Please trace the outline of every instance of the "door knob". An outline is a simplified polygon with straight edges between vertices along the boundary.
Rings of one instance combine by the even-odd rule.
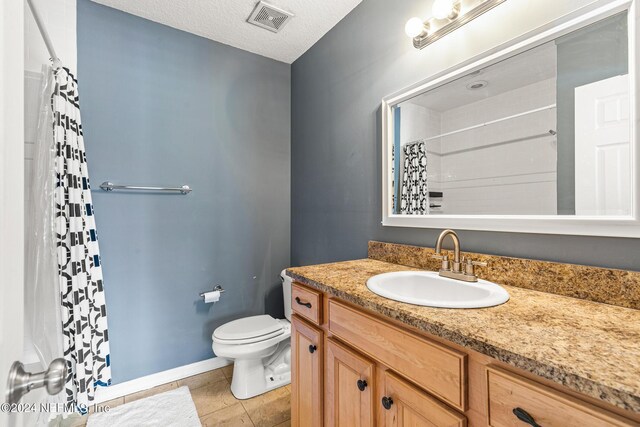
[[[317,346],[315,345],[309,345],[309,351],[310,353],[314,353],[317,349]]]
[[[26,372],[22,363],[18,361],[14,362],[9,373],[9,378],[7,386],[7,403],[12,404],[17,404],[25,394],[34,389],[45,387],[49,395],[53,395],[57,394],[63,390],[67,373],[67,368],[65,360],[61,357],[52,361],[47,370],[39,373],[32,373]]]
[[[364,391],[368,385],[367,381],[365,380],[359,379],[357,382],[357,386],[360,391]]]

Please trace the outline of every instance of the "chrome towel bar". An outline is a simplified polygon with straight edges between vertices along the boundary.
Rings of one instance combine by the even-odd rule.
[[[191,192],[192,190],[188,185],[184,185],[181,187],[154,187],[142,186],[120,185],[114,184],[110,182],[106,181],[101,184],[100,187],[103,190],[108,192],[115,190],[130,190],[149,191],[172,192],[178,192],[185,195]]]

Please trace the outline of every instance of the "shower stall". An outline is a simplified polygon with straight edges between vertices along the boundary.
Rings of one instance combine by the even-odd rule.
[[[22,332],[23,349],[19,358],[11,367],[7,389],[8,403],[35,403],[38,410],[10,416],[9,423],[31,425],[57,425],[62,418],[86,413],[93,400],[96,387],[110,385],[110,364],[106,314],[99,251],[93,211],[78,100],[77,83],[69,68],[58,57],[42,17],[60,16],[60,7],[75,18],[75,0],[64,0],[35,5],[33,0],[27,0],[24,11],[24,152],[23,196],[24,254],[23,323],[14,329]],[[74,33],[75,24],[69,28],[56,21],[56,35]],[[42,16],[38,10],[41,5],[45,11]]]

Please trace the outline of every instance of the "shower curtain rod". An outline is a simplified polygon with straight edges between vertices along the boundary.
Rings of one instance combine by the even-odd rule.
[[[505,117],[489,121],[475,125],[460,129],[452,131],[420,140],[420,142],[425,142],[460,133],[494,124],[505,121],[535,113],[547,110],[556,108],[556,104],[551,104],[546,106],[519,113]],[[556,135],[556,130],[548,130],[551,135]]]
[[[48,51],[51,58],[52,64],[54,69],[60,68],[62,64],[55,52],[55,49],[40,15],[32,0],[27,0],[30,9],[35,20],[42,37],[43,38]]]

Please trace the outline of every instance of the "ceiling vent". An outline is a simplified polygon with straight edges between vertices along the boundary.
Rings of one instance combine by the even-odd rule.
[[[488,82],[483,80],[479,80],[470,83],[466,85],[466,88],[469,90],[476,90],[481,89],[487,86],[488,84]]]
[[[249,17],[247,22],[266,29],[273,32],[277,32],[285,26],[294,15],[291,13],[269,4],[263,1],[259,1],[255,8]]]

